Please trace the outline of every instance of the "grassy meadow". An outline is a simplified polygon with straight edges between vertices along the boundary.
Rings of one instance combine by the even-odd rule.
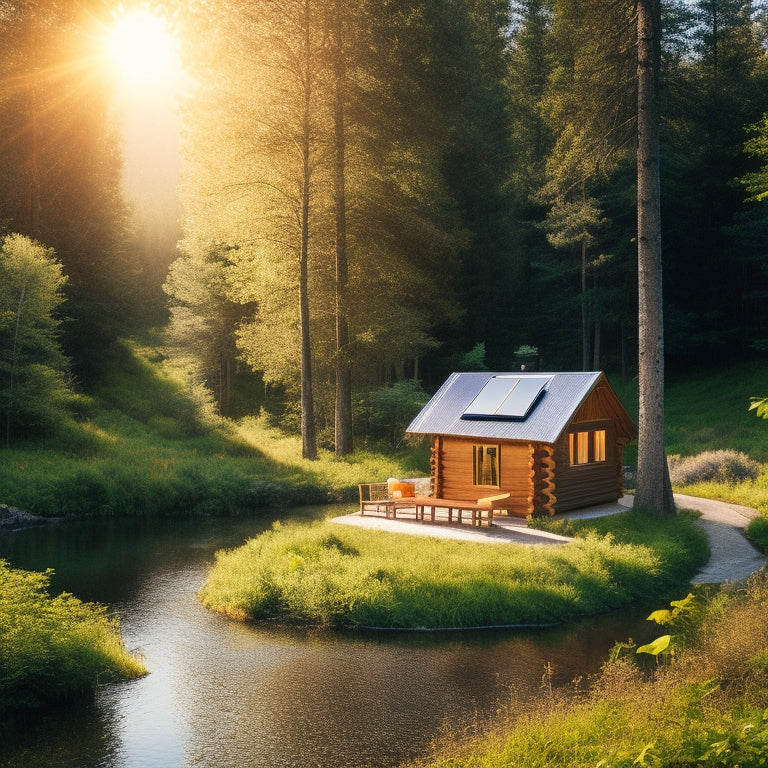
[[[277,526],[231,551],[220,552],[199,595],[204,605],[233,618],[283,621],[338,626],[404,628],[441,628],[550,624],[604,612],[667,593],[682,586],[708,557],[706,538],[686,514],[649,526],[641,514],[629,512],[612,518],[574,523],[575,542],[562,547],[487,544],[419,537],[355,528],[327,521]]]
[[[114,352],[109,374],[89,397],[78,397],[76,417],[66,421],[50,438],[22,441],[3,449],[0,465],[0,501],[42,516],[95,515],[229,515],[248,510],[357,500],[357,483],[397,476],[415,476],[428,474],[428,453],[425,444],[405,444],[395,452],[391,447],[359,449],[344,461],[337,461],[330,451],[322,451],[318,462],[302,460],[299,438],[281,431],[261,415],[228,421],[215,416],[208,395],[199,387],[191,386],[189,373],[151,347],[127,341]],[[674,489],[755,507],[768,516],[768,423],[748,411],[749,397],[763,394],[768,376],[768,364],[753,362],[714,372],[692,374],[669,381],[666,400],[668,454],[684,457],[725,448],[744,453],[762,465],[758,477],[740,482],[706,479]],[[637,384],[609,377],[632,415],[637,416]],[[630,445],[624,454],[628,465],[636,462],[636,446]]]
[[[327,450],[314,462],[301,459],[300,440],[269,425],[265,418],[252,417],[233,422],[216,417],[203,389],[190,389],[188,374],[151,349],[128,343],[117,352],[114,368],[90,398],[80,398],[77,418],[68,420],[54,436],[14,444],[0,452],[0,501],[38,515],[54,517],[76,515],[228,515],[261,509],[357,500],[357,483],[392,476],[409,476],[422,471],[427,462],[423,448],[406,446],[396,454],[359,450],[340,463]]]

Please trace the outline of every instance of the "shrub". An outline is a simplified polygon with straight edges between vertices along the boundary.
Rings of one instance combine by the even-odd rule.
[[[750,523],[747,529],[747,535],[750,541],[762,552],[768,552],[768,518],[761,516],[753,519]]]
[[[359,430],[363,430],[366,435],[375,439],[387,440],[394,447],[401,442],[405,429],[429,399],[419,381],[408,379],[360,394],[354,404],[354,415]]]
[[[744,453],[731,450],[719,450],[706,452],[682,459],[678,456],[670,456],[668,459],[671,481],[674,486],[686,486],[711,481],[723,482],[732,484],[755,479],[759,476],[761,469],[760,464]]]
[[[0,560],[0,712],[33,708],[95,690],[98,682],[105,679],[139,677],[147,672],[141,661],[127,652],[121,638],[118,618],[108,614],[105,607],[81,601],[66,592],[52,598],[48,593],[50,572],[42,573],[11,569],[6,561]]]
[[[70,393],[63,374],[68,362],[59,348],[58,337],[60,322],[56,315],[64,299],[63,288],[67,279],[62,272],[62,266],[52,250],[22,235],[12,234],[0,239],[0,418],[7,443],[12,436],[50,432],[59,423]]]

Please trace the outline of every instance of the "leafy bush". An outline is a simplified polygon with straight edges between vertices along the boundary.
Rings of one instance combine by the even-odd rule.
[[[105,607],[81,601],[66,592],[52,598],[48,593],[50,572],[42,573],[11,569],[6,561],[0,560],[0,714],[6,711],[35,708],[69,697],[93,691],[99,682],[113,678],[130,678],[147,674],[141,661],[127,652],[121,638],[118,618],[108,614]]]
[[[755,480],[761,472],[761,465],[744,453],[731,450],[715,450],[682,459],[678,456],[670,456],[668,459],[671,481],[674,486],[686,486],[710,481],[714,481],[733,484],[747,480]]]
[[[420,382],[412,379],[407,379],[394,384],[359,394],[353,404],[355,421],[358,432],[365,436],[387,441],[394,447],[402,441],[405,430],[412,420],[429,399]]]
[[[768,552],[768,518],[764,516],[760,516],[753,519],[748,526],[747,531],[747,535],[750,541],[762,552]]]

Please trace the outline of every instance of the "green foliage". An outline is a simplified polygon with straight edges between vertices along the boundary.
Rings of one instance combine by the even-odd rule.
[[[688,576],[699,559],[683,542],[698,542],[689,519],[682,518],[658,531],[637,532],[631,544],[622,535],[630,526],[618,522],[616,535],[587,532],[570,545],[547,548],[466,543],[364,530],[328,522],[277,527],[234,550],[219,553],[199,597],[206,606],[238,619],[273,619],[337,625],[420,628],[553,623],[609,610],[665,590]],[[677,531],[678,545],[672,549],[667,543]]]
[[[765,553],[768,552],[768,517],[768,507],[761,516],[753,519],[749,524],[746,531],[749,539],[759,550]]]
[[[741,180],[745,188],[751,195],[750,199],[755,202],[768,200],[768,113],[764,113],[762,121],[752,127],[754,135],[745,144],[745,150],[747,154],[758,159],[763,164],[759,170],[745,175]]]
[[[749,410],[755,410],[756,414],[759,418],[768,419],[768,398],[758,398],[752,397],[750,407],[749,405]]]
[[[459,370],[464,371],[488,371],[486,360],[486,346],[484,342],[478,342],[470,351],[461,356],[459,363]]]
[[[699,628],[704,619],[704,606],[701,600],[690,592],[685,599],[671,601],[671,609],[663,609],[652,612],[647,619],[663,626],[669,627],[675,633],[660,636],[650,643],[637,648],[636,654],[646,653],[657,657],[671,658],[685,643],[687,638],[691,636],[695,630]]]
[[[69,394],[64,378],[65,359],[60,350],[57,339],[60,322],[56,317],[56,311],[64,299],[62,289],[66,282],[61,265],[51,250],[24,236],[13,234],[5,237],[0,244],[0,418],[6,443],[10,443],[11,435],[17,432],[34,433],[49,429],[61,420]]]
[[[371,391],[360,393],[356,396],[354,404],[354,420],[360,433],[373,439],[386,440],[393,448],[403,441],[405,429],[429,399],[419,380],[407,379]]]
[[[6,561],[0,560],[0,716],[10,710],[30,709],[94,691],[99,684],[110,679],[137,677],[147,673],[141,660],[126,651],[121,638],[118,618],[108,613],[104,606],[82,602],[66,592],[54,598],[48,592],[50,574],[11,569]]]

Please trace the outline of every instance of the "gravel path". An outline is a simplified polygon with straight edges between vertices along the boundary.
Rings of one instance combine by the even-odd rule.
[[[766,563],[765,557],[751,545],[744,535],[744,530],[752,518],[760,514],[754,509],[733,504],[679,494],[675,494],[675,501],[678,508],[695,510],[702,513],[698,523],[707,533],[711,552],[710,562],[698,572],[692,580],[693,584],[733,582],[741,581],[762,568]]]
[[[711,554],[710,562],[691,579],[693,584],[733,582],[741,581],[764,566],[767,560],[745,539],[744,530],[751,519],[759,514],[756,510],[727,503],[676,494],[675,499],[678,508],[695,510],[702,514],[698,524],[705,530],[709,539]],[[493,528],[478,528],[437,523],[431,524],[405,518],[395,520],[369,515],[354,514],[333,518],[336,523],[410,534],[497,544],[520,543],[535,545],[561,545],[568,542],[569,538],[543,531],[527,529],[525,519],[497,516]],[[564,514],[564,518],[581,519],[615,514],[633,506],[633,496],[626,496],[618,502]]]

